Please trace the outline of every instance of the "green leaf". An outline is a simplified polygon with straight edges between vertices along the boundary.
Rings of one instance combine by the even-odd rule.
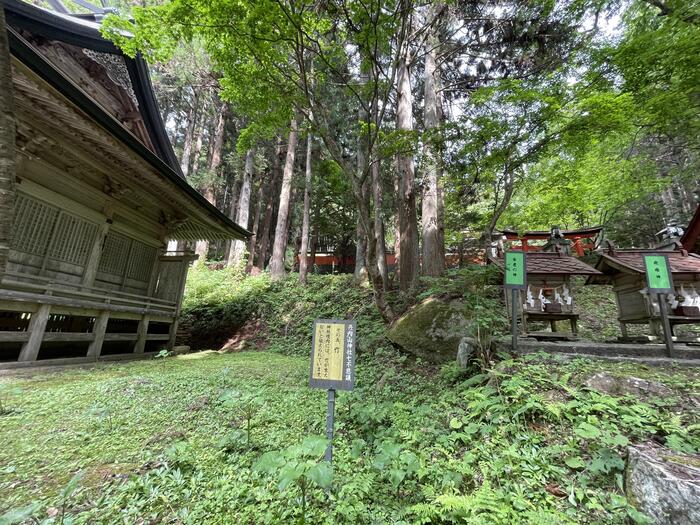
[[[574,469],[580,469],[585,467],[585,462],[580,457],[576,456],[577,457],[568,457],[565,459],[565,463],[569,468]]]
[[[396,491],[405,478],[407,473],[404,470],[395,468],[390,470],[389,475],[390,482],[395,491]]]
[[[33,516],[41,506],[39,502],[34,502],[27,506],[16,509],[12,509],[0,516],[0,525],[14,525],[22,522]]]
[[[322,456],[325,452],[328,446],[328,440],[323,437],[313,436],[309,436],[304,439],[301,445],[301,449],[303,454],[311,457],[317,457]]]
[[[450,421],[449,425],[451,429],[456,429],[454,430],[460,429],[463,425],[462,421],[459,419],[455,417],[453,417]]]
[[[78,471],[64,487],[61,492],[62,499],[67,499],[75,493],[79,486],[80,482],[84,476],[85,473],[82,471]]]
[[[269,473],[275,471],[285,464],[285,460],[281,453],[277,451],[271,451],[262,455],[254,465],[253,469],[257,471],[261,471]]]
[[[621,434],[617,434],[612,438],[611,442],[611,446],[619,446],[624,447],[629,445],[629,441],[627,437]]]
[[[593,439],[599,437],[601,434],[600,430],[597,427],[586,422],[584,422],[574,429],[575,434],[585,439]]]
[[[356,459],[360,457],[364,448],[366,444],[365,440],[361,439],[353,439],[351,446],[350,454],[353,459]]]
[[[324,489],[330,488],[332,481],[332,469],[326,461],[319,463],[313,467],[308,471],[307,476],[310,479],[320,487]]]

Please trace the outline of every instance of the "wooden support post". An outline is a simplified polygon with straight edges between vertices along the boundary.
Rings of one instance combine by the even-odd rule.
[[[99,358],[104,340],[109,318],[109,311],[102,311],[96,319],[93,328],[94,339],[90,344],[87,353],[87,357],[93,357],[97,360]]]
[[[110,229],[112,223],[110,210],[105,209],[105,212],[108,216],[103,224],[99,227],[94,239],[89,257],[83,275],[82,284],[87,287],[92,287],[94,283],[98,269],[105,241]]]
[[[134,347],[134,353],[144,353],[147,333],[148,331],[149,317],[144,315],[138,325],[137,334],[137,340]]]
[[[172,351],[176,341],[177,332],[182,301],[185,289],[186,279],[190,261],[194,259],[187,257],[183,257],[181,270],[180,273],[180,279],[179,286],[176,298],[176,310],[174,319],[169,331],[169,339],[167,345],[167,350]]]
[[[18,361],[34,361],[37,359],[50,313],[51,306],[43,303],[39,308],[37,312],[32,313],[30,321],[28,326],[29,338],[23,345],[19,356]]]
[[[669,322],[665,294],[657,294],[657,299],[659,303],[661,321],[666,349],[667,357],[673,357],[674,352],[672,336],[672,330]]]

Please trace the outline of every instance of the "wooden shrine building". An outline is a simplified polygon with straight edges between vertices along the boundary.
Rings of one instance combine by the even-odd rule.
[[[549,322],[552,333],[557,331],[557,321],[566,321],[570,323],[572,334],[577,335],[577,322],[579,317],[571,287],[571,277],[575,275],[590,276],[600,275],[600,272],[576,258],[565,253],[555,251],[553,252],[529,252],[526,256],[526,276],[527,288],[520,291],[519,312],[522,317],[522,329],[524,333],[528,333],[528,321]],[[497,264],[502,273],[504,264],[503,258],[489,258],[489,262]],[[506,294],[506,302],[510,301],[509,294]]]
[[[242,239],[250,235],[201,197],[184,179],[167,137],[151,85],[147,65],[141,57],[129,58],[100,34],[100,14],[74,15],[49,11],[17,0],[3,1],[9,42],[16,127],[14,207],[10,250],[0,267],[6,269],[0,276],[0,361],[31,361],[61,356],[78,356],[94,358],[107,354],[152,351],[174,344],[187,269],[194,256],[184,252],[166,253],[167,240],[213,240]]]
[[[666,296],[671,328],[680,324],[700,324],[700,256],[677,247],[672,250],[616,249],[610,246],[607,251],[601,254],[595,266],[600,273],[589,278],[586,284],[612,284],[616,297],[619,321],[623,338],[629,337],[627,324],[648,324],[652,335],[661,337],[662,331],[659,303],[655,295],[650,297],[647,287],[643,256],[656,254],[668,256],[675,292]]]

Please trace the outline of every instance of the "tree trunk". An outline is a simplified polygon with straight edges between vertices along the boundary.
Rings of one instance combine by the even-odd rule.
[[[398,193],[399,244],[400,248],[399,271],[399,284],[401,290],[406,291],[414,287],[417,282],[419,266],[418,235],[416,208],[414,161],[412,153],[403,152],[397,155]],[[397,82],[398,86],[397,103],[396,129],[408,133],[413,133],[413,120],[412,116],[413,106],[410,73],[410,60],[408,44],[406,42],[404,51],[400,56],[397,68]]]
[[[270,273],[273,280],[282,279],[285,275],[284,257],[287,243],[287,225],[288,221],[291,190],[295,159],[295,152],[298,138],[297,119],[292,118],[287,148],[286,160],[283,173],[282,186],[280,191],[279,208],[277,219],[273,248],[273,252],[270,264]]]
[[[270,241],[271,226],[275,207],[275,201],[273,196],[277,194],[279,182],[281,175],[281,162],[282,148],[281,139],[278,137],[277,143],[274,154],[272,170],[267,193],[267,201],[262,230],[260,236],[260,253],[257,267],[262,271],[265,267]]]
[[[356,243],[354,278],[358,284],[366,280],[368,274],[366,257],[367,249],[367,237],[361,223],[361,219],[358,214],[355,239]],[[357,145],[357,173],[359,178],[363,181],[361,191],[363,200],[369,200],[369,179],[367,176],[367,157],[369,146],[369,140],[365,133],[360,132]],[[359,118],[360,122],[366,123],[368,119],[367,111],[360,110]]]
[[[185,131],[183,148],[180,163],[181,171],[186,178],[189,174],[189,168],[191,164],[191,157],[193,137],[195,132],[197,118],[199,95],[195,90],[191,107],[188,113],[187,126]]]
[[[376,252],[378,269],[385,292],[388,288],[388,269],[386,259],[386,252],[384,222],[382,216],[382,205],[383,197],[379,159],[377,153],[373,150],[371,157],[371,163],[372,189],[374,204],[374,226],[376,238]],[[379,129],[378,116],[378,102],[375,97],[372,104],[372,121],[375,125],[376,129]]]
[[[228,210],[227,215],[233,222],[237,222],[237,215],[239,200],[239,194],[241,189],[242,183],[238,178],[238,173],[235,173],[229,177],[228,187],[227,187],[223,205],[228,201]],[[232,254],[231,250],[232,250],[233,241],[231,239],[224,241],[223,248],[223,258],[228,266],[229,263],[229,258]]]
[[[206,127],[206,121],[208,105],[206,101],[205,102],[200,113],[199,124],[197,128],[196,139],[193,154],[192,153],[191,171],[188,170],[188,174],[197,175],[201,158],[201,153],[203,142],[204,131]]]
[[[221,164],[226,120],[227,116],[227,109],[225,106],[221,109],[214,133],[214,139],[210,151],[208,169],[210,176],[215,177],[219,176],[218,172]],[[195,252],[199,257],[198,264],[204,264],[209,251],[209,240],[200,240],[196,242]],[[207,185],[204,191],[204,196],[211,204],[216,205],[215,185],[212,179]]]
[[[250,199],[252,180],[254,176],[255,160],[255,148],[250,148],[246,154],[244,174],[238,201],[238,210],[236,222],[241,226],[248,229],[250,206]],[[236,266],[241,263],[245,254],[245,242],[242,240],[234,240],[231,245],[227,263],[228,266]]]
[[[445,264],[445,253],[443,237],[440,231],[445,229],[441,222],[441,217],[439,200],[442,194],[440,187],[441,169],[442,163],[440,157],[441,153],[436,134],[439,128],[441,119],[441,112],[439,96],[440,72],[436,64],[438,40],[434,23],[426,40],[424,99],[424,123],[425,127],[424,154],[425,170],[422,200],[422,233],[423,239],[422,262],[422,274],[430,276],[438,276],[444,274]],[[436,11],[440,8],[439,4],[434,4],[432,8]]]
[[[310,206],[312,186],[312,155],[313,137],[310,129],[307,136],[305,176],[305,185],[303,207],[303,213],[301,239],[299,262],[299,279],[301,284],[306,284],[307,279],[308,265],[307,256],[309,240],[310,218]]]
[[[0,2],[0,94],[0,147],[0,275],[6,271],[8,257],[13,234],[12,229],[14,219],[16,166],[15,161],[16,121],[15,119],[11,62],[6,27],[4,9]]]
[[[254,264],[257,245],[257,235],[259,228],[265,182],[268,177],[263,173],[258,185],[258,190],[257,197],[253,219],[253,225],[251,231],[252,234],[249,240],[248,249],[249,254],[245,269],[245,273],[251,273]]]

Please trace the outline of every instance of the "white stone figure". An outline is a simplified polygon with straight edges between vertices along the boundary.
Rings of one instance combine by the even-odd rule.
[[[538,298],[540,301],[540,308],[543,312],[545,308],[545,304],[547,304],[551,302],[544,296],[542,287],[541,289],[540,287],[539,292]]]
[[[529,308],[534,308],[535,300],[533,296],[532,291],[530,285],[528,285],[526,293],[526,303],[531,307]]]
[[[565,283],[563,286],[563,295],[565,302],[565,304],[570,306],[572,303],[573,298],[572,297],[570,291]]]

